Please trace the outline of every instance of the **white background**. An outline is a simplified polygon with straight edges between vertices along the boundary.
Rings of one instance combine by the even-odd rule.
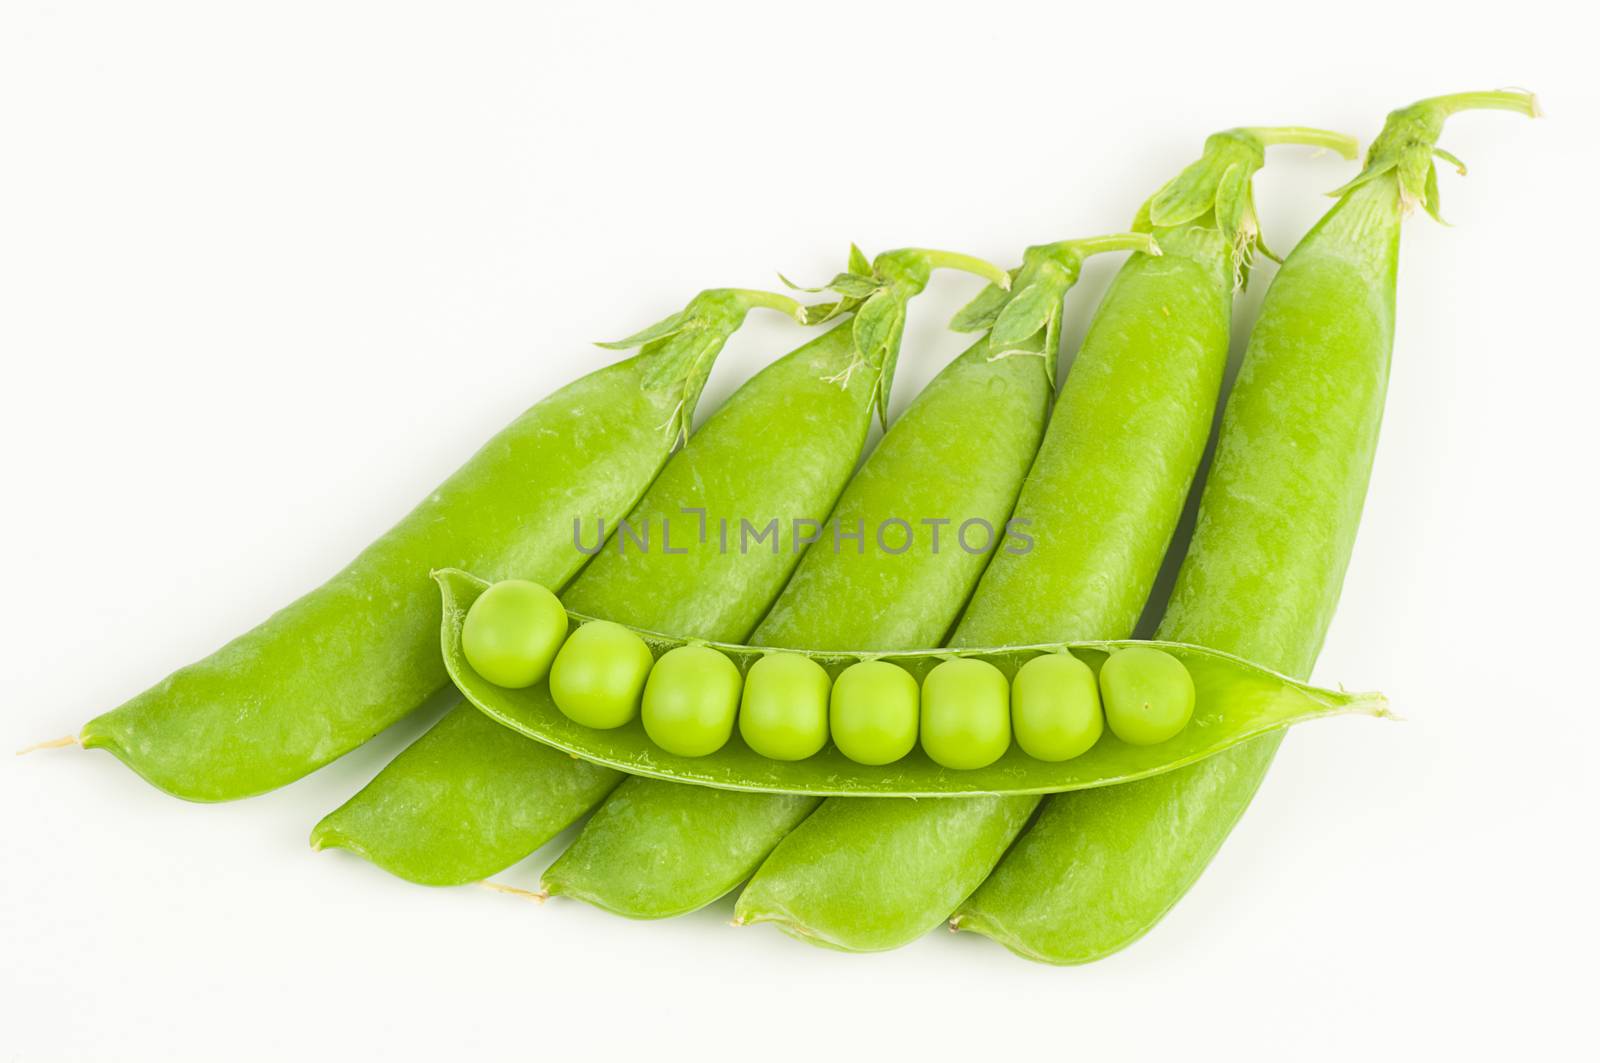
[[[1064,1058],[1401,1058],[1468,1047],[1561,1058],[1592,1042],[1595,846],[1594,514],[1597,107],[1590,26],[1537,1],[1494,13],[1399,4],[617,4],[79,3],[15,0],[0,15],[0,408],[3,747],[55,737],[217,645],[336,569],[524,406],[609,357],[587,344],[652,323],[704,285],[771,286],[774,270],[823,279],[853,239],[871,251],[909,244],[961,249],[1011,264],[1027,243],[1115,229],[1219,127],[1311,123],[1372,137],[1388,109],[1424,95],[1513,84],[1540,90],[1548,120],[1479,113],[1454,118],[1442,142],[1474,166],[1470,178],[1441,177],[1449,229],[1415,218],[1406,229],[1392,394],[1363,530],[1317,679],[1387,690],[1408,722],[1332,721],[1295,732],[1251,811],[1204,879],[1152,935],[1118,957],[1080,970],[1033,966],[974,936],[938,934],[891,955],[841,956],[728,922],[730,903],[679,921],[635,925],[570,902],[539,907],[484,890],[414,888],[341,853],[312,854],[306,832],[425,726],[415,719],[291,789],[226,807],[189,806],[154,792],[104,754],[71,750],[0,760],[0,1060],[567,1057],[614,1053],[819,1059],[855,1050],[929,1057],[1020,1051]],[[1277,148],[1257,187],[1269,239],[1287,251],[1354,165]],[[945,277],[913,309],[895,407],[963,346],[942,324],[976,284]],[[763,319],[723,355],[701,414],[798,335]],[[1070,312],[1072,344],[1115,263],[1091,266]],[[532,886],[555,846],[503,876]],[[1240,342],[1266,283],[1241,299]]]

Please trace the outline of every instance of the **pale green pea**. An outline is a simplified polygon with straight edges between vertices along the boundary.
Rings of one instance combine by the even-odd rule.
[[[744,740],[754,751],[772,759],[792,761],[805,759],[820,751],[827,742],[830,681],[825,669],[807,657],[792,653],[773,653],[763,657],[751,666],[746,677],[739,715],[739,729]]]
[[[1131,647],[1112,654],[1101,667],[1100,684],[1108,725],[1117,737],[1131,745],[1155,745],[1174,737],[1187,725],[1193,713],[1196,695],[1193,679],[1183,664],[1170,654],[1150,647]]]
[[[1040,655],[1025,663],[1014,676],[1011,690],[1013,727],[1018,745],[1030,756],[1046,762],[1061,762],[1080,756],[1096,744],[1105,730],[1097,679],[1093,670],[1084,662],[1069,652]]]
[[[511,579],[492,584],[469,608],[462,630],[462,650],[473,669],[492,683],[507,688],[520,689],[534,685],[545,677],[568,632],[568,618],[558,598],[544,586],[527,580]]]
[[[682,756],[703,756],[719,750],[731,737],[739,703],[741,678],[737,667],[724,654],[704,646],[688,645],[670,650],[657,661],[644,687],[641,717],[647,735],[661,748]]]
[[[834,744],[850,759],[862,764],[875,765],[889,764],[907,755],[917,743],[919,689],[915,679],[901,667],[884,661],[863,661],[849,666],[836,678],[831,695],[829,721]]]
[[[1003,672],[988,662],[971,658],[946,660],[933,668],[924,680],[921,692],[921,742],[925,753],[940,766],[955,769],[974,769],[988,766],[1005,753],[1010,744],[1009,687]]]
[[[635,632],[609,621],[592,621],[575,631],[558,653],[549,675],[549,692],[558,709],[575,722],[598,729],[617,728],[631,721],[638,712],[641,698],[653,661],[649,648]]]

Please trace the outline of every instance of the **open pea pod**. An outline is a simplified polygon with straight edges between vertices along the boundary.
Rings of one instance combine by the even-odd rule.
[[[1197,697],[1192,720],[1178,736],[1154,746],[1133,746],[1107,732],[1091,750],[1073,759],[1055,763],[1036,760],[1014,745],[991,766],[958,771],[937,765],[919,749],[892,765],[872,766],[856,763],[831,746],[804,761],[777,761],[754,752],[736,735],[719,751],[699,758],[675,755],[652,743],[638,719],[616,729],[598,730],[571,721],[532,689],[508,689],[489,682],[472,669],[461,648],[461,630],[468,608],[490,584],[466,572],[448,568],[434,573],[443,595],[442,647],[447,673],[466,698],[499,724],[584,760],[636,775],[732,790],[836,796],[925,797],[1051,793],[1123,783],[1180,768],[1255,737],[1311,719],[1344,714],[1390,715],[1382,694],[1333,691],[1300,682],[1226,653],[1188,644],[1121,640],[953,650],[942,649],[873,653],[799,650],[834,676],[860,660],[886,660],[903,667],[919,681],[939,662],[956,656],[987,660],[1010,678],[1023,663],[1039,654],[1068,650],[1096,669],[1112,651],[1134,645],[1157,646],[1182,661],[1193,679]],[[704,642],[635,629],[656,657],[691,641],[725,653],[742,673],[774,648]],[[568,611],[573,628],[594,618]]]

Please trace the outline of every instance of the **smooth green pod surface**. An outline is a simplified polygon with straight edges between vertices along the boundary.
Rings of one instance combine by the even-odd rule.
[[[426,573],[439,566],[460,565],[494,578],[522,577],[556,588],[568,581],[586,559],[572,547],[573,521],[614,520],[638,499],[665,461],[675,440],[662,426],[682,397],[671,388],[649,387],[653,361],[648,353],[607,367],[574,382],[529,409],[337,576],[205,659],[182,669],[115,710],[90,721],[81,732],[84,748],[106,748],[161,790],[196,801],[223,801],[257,794],[286,784],[358,746],[417,706],[447,681],[437,650],[438,600]]]
[[[310,839],[314,849],[339,848],[355,852],[395,875],[425,885],[453,885],[461,883],[460,867],[513,864],[570,824],[573,810],[591,808],[615,787],[621,777],[606,768],[573,760],[567,753],[528,740],[496,724],[467,703],[457,706],[387,766],[383,785],[367,787],[316,826]]]
[[[1268,292],[1227,410],[1195,533],[1159,633],[1243,653],[1293,675],[1309,675],[1332,616],[1352,549],[1376,447],[1392,347],[1399,224],[1407,201],[1438,211],[1431,151],[1445,116],[1454,109],[1485,105],[1536,114],[1532,98],[1521,93],[1483,93],[1432,101],[1395,113],[1369,154],[1367,169],[1289,257]],[[952,927],[987,934],[1022,956],[1057,964],[1084,963],[1118,951],[1147,932],[1194,883],[1240,817],[1268,768],[1281,736],[1274,733],[1186,769],[1132,785],[1053,798],[1000,866],[952,919]]]
[[[1227,353],[1233,287],[1256,233],[1249,178],[1263,161],[1263,144],[1302,139],[1353,152],[1343,138],[1314,131],[1236,131],[1211,137],[1202,158],[1152,198],[1140,215],[1161,244],[1162,256],[1133,255],[1104,297],[1073,365],[1015,512],[1038,529],[1038,547],[1027,555],[996,554],[950,642],[959,647],[1131,635],[1166,551],[1208,436]],[[1004,843],[972,848],[940,843],[939,818],[951,817],[950,838],[958,839],[974,817],[991,816],[997,829],[977,835],[1011,840],[1038,801],[1020,794],[974,799],[966,806],[920,801],[916,815],[877,801],[849,800],[849,807],[796,832],[831,832],[832,840],[796,840],[794,852],[831,845],[859,849],[863,860],[896,862],[895,887],[872,897],[855,894],[852,879],[822,882],[803,859],[788,859],[782,845],[742,895],[737,912],[746,919],[772,918],[798,936],[825,937],[841,948],[879,949],[906,943],[939,924],[985,877],[1005,850]],[[809,884],[804,891],[784,885],[790,875]],[[929,844],[904,844],[902,830]]]
[[[797,557],[787,550],[720,548],[715,523],[701,542],[696,508],[712,514],[750,515],[777,514],[821,517],[833,502],[858,458],[869,428],[875,383],[870,373],[859,371],[846,389],[827,379],[854,363],[853,342],[847,322],[777,361],[746,382],[669,463],[628,519],[632,528],[652,535],[652,550],[614,536],[562,596],[569,606],[604,618],[627,619],[705,639],[740,639],[749,633],[791,573]],[[442,801],[387,802],[389,821],[363,823],[359,851],[396,874],[428,864],[430,883],[478,882],[523,857],[593,808],[594,800],[554,801],[557,795],[580,793],[564,776],[593,769],[564,756],[549,761],[541,778],[505,772],[488,757],[474,773],[470,756],[458,759],[470,781],[462,784],[479,801],[508,811],[519,802],[550,804],[545,822],[553,828],[542,837],[527,835],[520,854],[485,843],[475,852],[469,840],[430,856],[428,834],[418,825],[429,820],[458,818],[488,840],[504,827],[486,812],[457,808],[454,794],[441,794]],[[368,792],[395,789],[421,797],[406,779],[407,767],[397,761],[368,783]],[[550,698],[547,683],[520,692],[537,700],[539,711],[565,720]],[[348,807],[331,812],[324,824],[336,826]],[[354,839],[355,829],[344,829],[339,836]]]
[[[1036,358],[991,359],[982,340],[946,367],[894,424],[843,493],[828,523],[835,528],[874,527],[887,518],[986,519],[999,528],[1010,511],[1044,427],[1049,397],[1048,377]],[[818,803],[816,797],[751,793],[686,786],[632,776],[601,806],[566,853],[545,872],[544,888],[638,918],[668,917],[701,908],[738,886]],[[894,649],[937,643],[949,629],[988,558],[948,547],[944,549],[934,553],[932,543],[901,553],[887,553],[869,537],[860,553],[822,540],[810,550],[752,639],[759,645],[781,647]]]
[[[830,800],[780,843],[769,861],[783,872],[768,877],[765,867],[740,897],[735,922],[773,922],[786,933],[815,944],[850,951],[872,951],[896,947],[904,942],[903,914],[882,901],[904,892],[904,867],[920,865],[919,850],[932,847],[959,854],[979,868],[992,867],[1032,812],[1032,804],[1012,801],[998,804],[987,798],[954,798],[940,802],[939,816],[920,815],[922,802],[872,801],[873,824],[885,830],[880,838],[862,832],[856,810],[863,802]],[[820,905],[817,898],[827,896],[828,904]]]
[[[1398,231],[1398,199],[1390,189],[1387,207],[1395,222],[1384,224],[1385,210],[1373,212],[1376,261],[1361,262],[1319,253],[1327,228],[1312,232],[1290,256],[1269,291],[1229,405],[1196,530],[1161,630],[1252,655],[1299,675],[1309,672],[1335,604],[1357,525],[1377,436],[1392,327],[1392,267],[1386,264]],[[1057,963],[1086,962],[1115,951],[1141,936],[1179,899],[1225,839],[1258,784],[1278,742],[1273,735],[1180,773],[1080,799],[1052,801],[1005,861],[954,916],[955,927],[985,933],[1025,956]]]

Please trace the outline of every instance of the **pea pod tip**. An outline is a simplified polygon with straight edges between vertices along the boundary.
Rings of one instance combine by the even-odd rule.
[[[549,899],[550,894],[543,889],[532,891],[502,883],[486,880],[477,885],[494,892],[515,897],[541,904]]]
[[[75,746],[82,746],[79,736],[74,734],[32,744],[16,751],[14,755],[21,756],[40,751]]]

